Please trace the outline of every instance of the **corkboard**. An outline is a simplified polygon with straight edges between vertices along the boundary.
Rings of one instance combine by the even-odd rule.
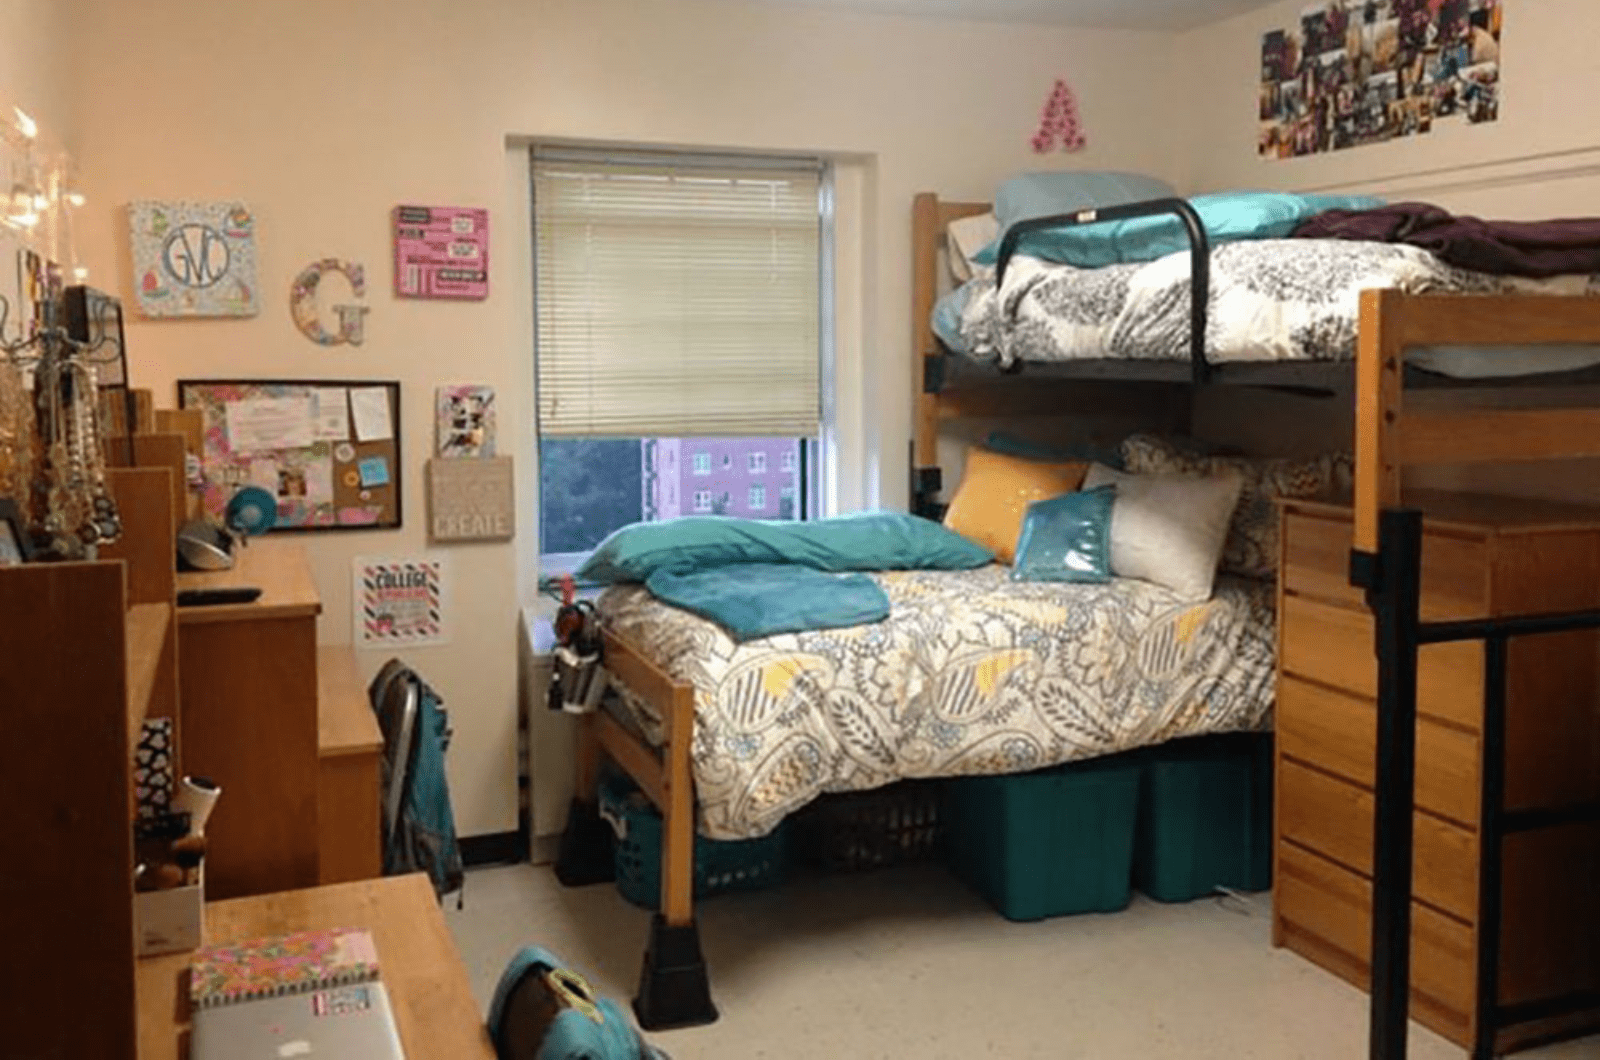
[[[273,532],[399,528],[402,524],[400,391],[398,382],[349,380],[185,380],[177,383],[180,408],[200,410],[203,421],[201,510],[220,521],[229,499],[244,485],[258,485],[278,498],[278,523]],[[285,444],[272,442],[269,418],[248,420],[247,412],[294,410],[303,406],[311,415],[311,434],[283,431],[277,435]],[[354,401],[362,391],[376,399],[379,391],[387,405],[387,437],[363,433]],[[339,430],[338,416],[327,416],[343,401],[343,431]]]

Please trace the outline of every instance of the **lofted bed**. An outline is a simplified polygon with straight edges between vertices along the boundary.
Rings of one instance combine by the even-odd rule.
[[[1600,347],[1600,298],[1523,294],[1411,294],[1379,289],[1362,291],[1347,355],[1296,361],[1217,360],[1207,345],[1211,249],[1190,205],[1177,199],[1048,218],[1035,225],[1077,225],[1160,214],[1179,217],[1190,240],[1186,356],[1137,359],[1082,357],[1040,365],[1021,357],[1003,371],[946,349],[930,323],[939,294],[944,233],[950,222],[987,212],[989,203],[948,202],[924,193],[913,204],[913,379],[912,497],[915,512],[935,515],[943,477],[937,460],[941,423],[963,417],[1051,413],[1088,382],[1141,382],[1176,386],[1241,385],[1355,395],[1354,543],[1349,570],[1375,614],[1379,717],[1372,916],[1373,1056],[1403,1058],[1408,1005],[1412,819],[1418,650],[1423,643],[1486,637],[1492,661],[1511,637],[1561,630],[1600,628],[1600,613],[1423,624],[1419,600],[1420,516],[1401,509],[1404,469],[1428,465],[1537,461],[1600,456],[1600,408],[1443,409],[1408,405],[1407,393],[1426,386],[1486,386],[1484,378],[1457,379],[1406,367],[1407,351],[1452,347],[1516,347],[1517,358],[1533,357],[1527,347]],[[629,700],[646,705],[652,731],[646,732],[635,709],[603,709],[581,719],[575,799],[557,871],[568,885],[609,879],[608,834],[596,808],[600,769],[607,759],[628,774],[664,817],[660,910],[654,919],[635,1006],[646,1027],[684,1025],[716,1019],[694,916],[693,853],[699,809],[696,789],[697,709],[706,691],[684,675],[681,655],[661,646],[696,644],[694,635],[655,643],[638,631],[604,630],[604,666]],[[1485,795],[1481,854],[1485,945],[1477,955],[1479,997],[1495,998],[1501,879],[1498,851],[1505,833],[1600,819],[1593,806],[1574,806],[1552,819],[1527,819],[1505,814],[1494,784],[1497,741],[1504,741],[1505,672],[1491,663],[1485,670]],[[1485,1002],[1474,1016],[1475,1056],[1494,1055],[1506,1027],[1600,1009],[1600,995],[1542,999],[1533,1010]],[[1516,377],[1487,385],[1592,381],[1600,372],[1592,365],[1560,375],[1518,369]],[[1020,233],[1013,231],[1002,249],[996,273],[1009,271]]]

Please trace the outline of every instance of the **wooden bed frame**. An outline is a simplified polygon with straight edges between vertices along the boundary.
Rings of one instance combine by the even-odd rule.
[[[1403,359],[1407,348],[1428,345],[1600,344],[1600,297],[1411,295],[1377,289],[1363,293],[1355,370],[1356,420],[1355,546],[1351,580],[1366,588],[1376,616],[1380,716],[1376,870],[1374,876],[1373,1057],[1404,1057],[1408,991],[1412,779],[1414,758],[1416,651],[1428,630],[1420,623],[1416,555],[1406,550],[1420,542],[1420,516],[1409,538],[1399,508],[1402,471],[1406,466],[1531,461],[1600,456],[1600,408],[1408,410]],[[604,664],[612,677],[655,708],[665,729],[662,747],[653,747],[603,710],[581,719],[576,797],[556,870],[565,884],[610,880],[609,828],[599,818],[597,784],[603,757],[628,772],[663,815],[662,891],[633,1007],[646,1029],[700,1024],[716,1019],[693,911],[693,856],[696,810],[691,762],[695,694],[692,686],[674,680],[626,639],[606,633]],[[945,354],[929,324],[938,284],[939,252],[949,222],[988,211],[987,203],[946,202],[922,193],[913,205],[913,381],[915,432],[911,450],[915,488],[937,490],[937,433],[942,419],[1024,409],[1048,411],[1064,388],[1082,384],[1082,378],[1017,383],[996,373],[993,382],[939,391],[925,386],[925,360]],[[1519,619],[1505,619],[1484,636],[1517,636]],[[1561,617],[1598,628],[1600,615]]]

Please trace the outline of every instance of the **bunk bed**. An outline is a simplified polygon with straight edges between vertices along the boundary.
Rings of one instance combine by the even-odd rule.
[[[1380,710],[1372,981],[1372,1055],[1390,1060],[1404,1057],[1407,1004],[1416,661],[1420,643],[1485,636],[1502,654],[1505,638],[1557,629],[1600,628],[1600,615],[1541,616],[1474,623],[1422,624],[1419,617],[1418,568],[1421,517],[1401,510],[1400,478],[1405,466],[1600,456],[1600,410],[1573,408],[1452,411],[1408,408],[1408,383],[1432,385],[1445,380],[1413,375],[1403,363],[1406,350],[1426,346],[1600,345],[1600,298],[1559,298],[1543,295],[1447,296],[1372,290],[1360,295],[1359,346],[1355,352],[1356,452],[1354,583],[1365,588],[1376,617]],[[602,765],[607,759],[627,773],[664,817],[660,909],[653,921],[634,1008],[647,1027],[683,1026],[715,1019],[693,906],[693,852],[697,815],[693,755],[696,732],[696,688],[674,674],[638,640],[609,629],[603,631],[604,665],[613,683],[650,707],[659,731],[646,735],[627,710],[601,710],[581,718],[576,774],[577,790],[557,865],[558,876],[569,886],[611,879],[608,825],[600,818],[597,793]],[[914,205],[912,494],[916,510],[933,514],[942,480],[936,457],[940,422],[950,417],[1051,409],[1062,393],[1091,379],[1193,385],[1237,384],[1328,391],[1351,376],[1350,362],[1215,364],[1206,357],[1209,251],[1203,227],[1181,199],[1046,219],[1039,224],[1079,224],[1159,212],[1179,216],[1191,238],[1190,356],[1186,362],[1086,359],[1043,366],[1025,364],[1023,387],[990,366],[971,364],[943,349],[929,324],[939,284],[939,252],[946,224],[988,210],[988,204],[942,202],[934,195],[918,195]],[[1547,820],[1512,820],[1486,801],[1483,916],[1498,932],[1498,842],[1509,829],[1549,826]],[[1496,1028],[1530,1015],[1491,1006],[1478,1019],[1480,1056],[1492,1055]],[[1477,965],[1493,991],[1493,946],[1486,946]],[[1556,999],[1570,1011],[1600,1005],[1600,997]],[[1012,230],[998,266],[1003,273],[1022,233]],[[1489,665],[1486,680],[1504,682],[1504,669]],[[1594,813],[1593,807],[1574,807],[1570,816]],[[1592,379],[1593,371],[1564,378]]]
[[[1355,472],[1350,584],[1363,590],[1374,617],[1377,705],[1371,936],[1369,1054],[1375,1060],[1402,1060],[1407,1054],[1410,1004],[1419,651],[1425,645],[1482,642],[1484,649],[1478,860],[1480,938],[1475,958],[1472,1060],[1497,1056],[1505,1030],[1594,1013],[1600,1006],[1600,992],[1592,989],[1515,1004],[1500,1004],[1501,947],[1506,885],[1503,856],[1508,838],[1600,822],[1600,803],[1584,802],[1553,809],[1510,811],[1506,807],[1507,655],[1511,640],[1600,628],[1600,610],[1427,622],[1421,620],[1422,514],[1403,505],[1402,478],[1406,468],[1600,457],[1600,408],[1569,406],[1447,409],[1407,404],[1407,393],[1430,387],[1573,386],[1600,378],[1593,366],[1538,372],[1525,364],[1509,377],[1450,378],[1409,365],[1408,354],[1442,347],[1509,348],[1531,361],[1539,351],[1600,346],[1600,298],[1540,294],[1446,295],[1374,289],[1361,291],[1353,372]],[[1046,410],[1065,387],[1091,380],[1261,386],[1332,394],[1351,378],[1349,360],[1215,363],[1206,356],[1211,252],[1204,227],[1184,200],[1163,200],[1026,221],[1007,232],[997,262],[997,287],[1027,231],[1157,214],[1176,215],[1190,241],[1189,362],[1086,359],[1009,366],[1029,377],[1020,407]],[[942,420],[1010,408],[996,369],[944,348],[932,325],[945,228],[954,220],[985,213],[987,203],[945,202],[923,193],[914,202],[912,498],[916,511],[938,514],[938,432]],[[1599,874],[1592,852],[1574,860],[1574,871]]]

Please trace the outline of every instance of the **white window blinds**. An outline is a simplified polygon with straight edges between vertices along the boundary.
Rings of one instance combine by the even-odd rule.
[[[539,430],[553,436],[814,436],[819,426],[820,255],[819,166],[708,166],[608,161],[535,151],[534,192]]]

